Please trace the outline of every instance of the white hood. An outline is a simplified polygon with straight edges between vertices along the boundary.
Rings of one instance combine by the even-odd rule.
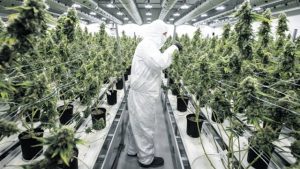
[[[168,27],[166,23],[165,23],[161,20],[156,20],[147,26],[144,36],[145,39],[149,39],[153,41],[157,46],[160,49],[164,44],[167,38],[163,34],[163,33],[168,32]]]

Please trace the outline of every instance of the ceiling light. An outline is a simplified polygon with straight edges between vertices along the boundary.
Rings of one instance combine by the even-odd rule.
[[[152,22],[149,21],[146,23],[150,24]]]
[[[146,15],[147,16],[152,16],[152,13],[151,12],[147,12]]]
[[[225,6],[220,6],[215,9],[219,11],[226,9],[225,8]]]
[[[177,16],[175,17],[180,16],[180,13],[177,12],[173,14],[173,16]]]
[[[186,4],[183,5],[179,8],[184,9],[188,9],[190,6]]]
[[[75,4],[72,5],[73,8],[81,8],[81,5],[75,3]]]
[[[174,21],[174,18],[171,18],[168,20],[173,21]]]
[[[112,3],[110,3],[106,5],[108,8],[115,8],[115,5]]]
[[[102,17],[102,20],[107,20],[107,18]]]
[[[94,12],[90,12],[90,15],[96,15],[96,13]]]
[[[169,20],[167,23],[170,24]]]
[[[122,18],[125,20],[129,20],[129,18],[127,17]]]
[[[151,4],[147,4],[146,3],[145,8],[150,9],[152,8],[152,5]]]
[[[205,14],[202,14],[201,17],[207,17],[209,15]]]
[[[193,22],[197,21],[195,20],[197,19],[192,19]]]
[[[259,11],[263,9],[260,7],[256,7],[255,6],[254,11]]]
[[[148,21],[152,20],[150,19],[152,18],[147,18]]]
[[[123,13],[119,11],[118,13],[117,11],[117,15],[122,16],[123,14]]]

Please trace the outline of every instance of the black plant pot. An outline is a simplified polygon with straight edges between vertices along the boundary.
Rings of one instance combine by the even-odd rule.
[[[129,75],[131,75],[131,66],[130,66],[126,69],[126,73]]]
[[[166,78],[168,78],[168,75],[166,71],[164,74],[165,79]]]
[[[117,91],[118,90],[119,90],[123,89],[123,79],[122,78],[118,79],[118,80],[116,84]]]
[[[67,107],[63,106],[58,107],[58,111],[60,115],[60,123],[64,125],[69,124],[72,122],[73,114],[73,105],[72,105],[68,104],[70,105],[65,106]]]
[[[104,108],[93,108],[92,111],[91,115],[92,119],[92,123],[94,124],[99,120],[102,118],[103,119],[105,124],[106,124],[106,109]]]
[[[169,78],[169,86],[170,86],[174,84],[174,80],[170,77]]]
[[[258,152],[258,149],[254,147],[253,146],[251,150],[251,147],[248,151],[248,155],[247,160],[249,164],[252,163],[260,154],[260,156],[251,166],[255,168],[256,169],[267,169],[270,161],[271,156],[272,155],[264,152]]]
[[[107,93],[107,102],[109,105],[113,105],[117,103],[117,90],[109,90],[110,94]]]
[[[32,111],[28,111],[25,113],[26,119],[25,117],[26,122],[32,122],[30,121],[34,122],[38,122],[40,119],[41,115],[41,111],[40,110],[36,110],[34,116]]]
[[[79,152],[78,148],[75,147],[74,150],[74,158],[69,162],[69,166],[68,166],[64,164],[62,164],[58,165],[58,168],[63,169],[78,169],[78,156]]]
[[[172,88],[171,87],[171,91],[172,95],[178,96],[179,94],[179,89],[176,87]]]
[[[189,114],[186,116],[187,122],[187,131],[186,129],[187,135],[188,135],[194,138],[196,138],[200,136],[200,133],[204,119],[203,117],[199,115],[198,119],[199,117],[198,125],[197,124],[195,116],[195,114]],[[198,131],[198,126],[199,124],[199,129]]]
[[[183,112],[187,111],[187,108],[189,100],[188,96],[177,96],[177,110],[181,112]]]
[[[128,74],[126,73],[125,72],[124,77],[125,81],[129,80],[128,79]]]
[[[223,123],[225,119],[224,115],[222,114],[218,114],[214,111],[212,111],[211,121],[212,120],[214,122],[219,123]]]
[[[26,160],[31,160],[38,157],[43,153],[43,149],[42,142],[31,136],[27,131],[24,132],[20,133],[18,137],[20,142],[22,153],[23,158]],[[37,137],[42,138],[44,130],[40,128],[36,128],[33,132],[36,138]]]

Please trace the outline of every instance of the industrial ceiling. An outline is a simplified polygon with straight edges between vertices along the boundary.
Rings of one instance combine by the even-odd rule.
[[[211,25],[222,22],[226,22],[232,19],[232,15],[240,4],[246,0],[46,0],[46,2],[49,6],[49,12],[56,17],[66,12],[69,7],[75,7],[81,20],[91,23],[104,22],[109,23],[113,22],[119,24],[135,23],[139,25],[149,23],[156,19],[161,19],[168,23],[177,25],[188,24],[196,26],[204,24]],[[275,15],[281,12],[285,12],[290,15],[300,14],[300,0],[250,0],[250,2],[254,8],[253,9],[259,12],[269,7]],[[5,7],[17,6],[22,4],[23,0],[0,0],[0,16],[5,18],[14,11],[7,10]]]

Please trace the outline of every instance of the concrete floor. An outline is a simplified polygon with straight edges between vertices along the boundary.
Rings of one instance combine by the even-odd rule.
[[[155,155],[158,156],[163,157],[165,162],[164,166],[155,169],[175,169],[174,167],[172,158],[170,148],[169,140],[165,121],[165,117],[161,110],[161,113],[157,113],[156,118],[157,122],[156,127],[156,131],[160,131],[159,132],[155,132]],[[125,149],[122,150],[118,163],[117,169],[141,169],[143,168],[138,165],[137,157],[131,157],[127,156],[127,147],[125,146]],[[126,135],[125,141],[125,145],[127,144],[127,137]]]

